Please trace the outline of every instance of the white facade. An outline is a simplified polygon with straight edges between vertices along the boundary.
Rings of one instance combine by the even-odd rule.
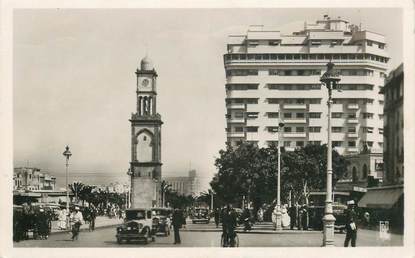
[[[306,24],[304,30],[290,35],[282,35],[279,31],[262,26],[250,26],[246,35],[230,35],[224,60],[226,75],[227,141],[234,145],[239,141],[248,141],[257,143],[260,147],[269,145],[271,142],[278,143],[277,129],[279,121],[283,121],[285,125],[281,140],[288,150],[308,144],[323,144],[327,142],[327,90],[319,81],[321,76],[326,70],[326,64],[331,60],[340,74],[342,91],[333,91],[332,120],[332,142],[340,154],[351,154],[359,152],[366,143],[370,149],[379,150],[383,149],[383,95],[379,93],[383,86],[389,58],[386,49],[385,39],[382,35],[368,31],[363,31],[343,20],[334,20],[326,17],[315,24]]]

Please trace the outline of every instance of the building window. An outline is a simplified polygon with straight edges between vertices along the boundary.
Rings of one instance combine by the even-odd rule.
[[[332,118],[342,118],[342,115],[344,115],[340,112],[334,112],[330,115],[332,115]]]
[[[321,117],[321,113],[314,112],[310,112],[309,114],[309,118],[320,118]]]
[[[235,119],[236,118],[244,118],[244,113],[240,111],[236,112],[234,114]]]
[[[349,118],[347,119],[356,119],[356,113],[348,113],[347,117]]]
[[[332,147],[341,147],[342,145],[342,141],[332,141]]]
[[[290,147],[291,145],[291,141],[284,141],[284,147]]]
[[[279,118],[279,113],[277,112],[269,112],[267,113],[268,117],[269,118]]]
[[[284,132],[288,133],[292,132],[292,128],[290,127],[284,127]]]
[[[321,145],[321,141],[309,141],[309,144],[314,145]]]
[[[353,167],[352,172],[352,180],[353,182],[357,182],[358,180],[357,170],[356,167]]]
[[[246,131],[249,132],[258,132],[258,127],[246,127]]]
[[[372,113],[362,113],[362,117],[365,119],[373,119],[373,115],[375,114]]]
[[[243,127],[234,127],[234,131],[237,132],[243,132]]]
[[[348,127],[348,133],[356,133],[356,127]]]
[[[367,40],[367,46],[372,46],[373,42],[369,40]]]
[[[296,143],[296,147],[304,147],[304,141],[297,141]]]
[[[362,131],[365,133],[373,133],[373,129],[375,128],[372,127],[362,127]]]
[[[296,127],[296,132],[300,133],[304,133],[305,130],[304,127]]]
[[[283,117],[284,115],[284,118],[292,118],[292,113],[284,113]]]
[[[321,127],[309,127],[309,132],[313,133],[317,133],[321,131]]]
[[[348,141],[348,147],[356,147],[356,142],[354,141]]]
[[[383,131],[384,133],[383,128],[378,128],[378,130],[379,134],[383,135]]]
[[[342,127],[332,127],[332,132],[334,133],[338,133],[342,132]]]
[[[366,164],[364,164],[362,170],[362,179],[366,179],[368,175],[368,169]]]
[[[309,102],[311,104],[321,104],[321,99],[310,99]]]
[[[305,113],[296,113],[296,118],[305,118]]]

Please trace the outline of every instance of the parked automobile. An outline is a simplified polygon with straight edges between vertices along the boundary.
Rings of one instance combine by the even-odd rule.
[[[192,213],[191,215],[192,223],[194,224],[200,222],[208,224],[210,221],[209,210],[206,208],[195,208]]]
[[[125,216],[124,223],[116,228],[116,235],[117,243],[121,245],[123,241],[129,242],[132,240],[143,240],[146,245],[149,241],[155,241],[155,232],[153,228],[153,218],[151,209],[139,208],[133,208],[125,210]]]
[[[158,208],[153,208],[151,209],[153,214],[153,228],[155,231],[156,235],[160,233],[164,234],[166,236],[170,235],[170,229],[173,210],[174,209],[170,208],[156,207]]]
[[[310,204],[308,207],[309,224],[312,228],[320,230],[323,229],[323,224],[322,219],[324,215],[325,207],[325,192],[312,192],[310,195]],[[350,198],[348,193],[340,192],[334,192],[333,197],[334,202],[332,203],[333,215],[336,219],[335,223],[334,228],[342,233],[345,229],[347,215],[346,214],[347,205],[345,204],[347,199]]]

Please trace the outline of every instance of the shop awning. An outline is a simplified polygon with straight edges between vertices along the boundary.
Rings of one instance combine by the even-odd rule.
[[[392,207],[399,199],[400,197],[403,193],[403,188],[380,188],[378,189],[372,189],[368,190],[358,203],[358,207],[369,208],[379,208],[388,209]]]

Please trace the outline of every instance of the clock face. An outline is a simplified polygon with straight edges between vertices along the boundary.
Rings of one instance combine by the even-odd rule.
[[[147,86],[149,85],[149,80],[148,79],[144,79],[142,82],[142,85],[146,87]]]

